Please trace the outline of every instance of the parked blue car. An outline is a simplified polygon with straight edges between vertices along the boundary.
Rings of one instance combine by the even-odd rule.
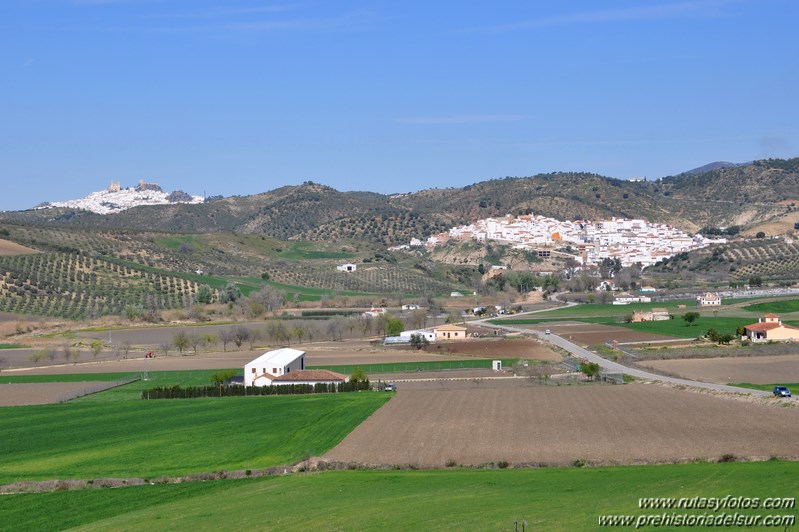
[[[775,386],[773,390],[773,392],[774,396],[781,397],[791,397],[791,391],[785,386]]]

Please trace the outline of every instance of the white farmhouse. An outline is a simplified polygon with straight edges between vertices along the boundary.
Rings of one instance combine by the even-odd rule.
[[[710,293],[706,293],[696,297],[696,302],[697,306],[701,307],[710,306],[721,306],[721,298],[718,294]]]
[[[271,385],[276,378],[291,372],[305,369],[305,352],[290,348],[281,348],[263,354],[244,366],[244,382],[245,386],[266,386]]]
[[[431,330],[411,330],[407,331],[400,332],[400,338],[406,339],[404,341],[410,342],[412,336],[417,334],[426,339],[430,342],[434,342],[436,339],[436,335],[435,331]]]
[[[345,264],[339,265],[336,267],[338,271],[347,272],[352,273],[350,272],[355,272],[357,269],[357,264],[347,263]]]

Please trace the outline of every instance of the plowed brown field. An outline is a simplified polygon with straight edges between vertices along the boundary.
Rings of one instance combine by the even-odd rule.
[[[0,384],[0,406],[12,406],[46,404],[59,402],[90,393],[95,393],[118,385],[118,383],[108,382],[68,382],[64,383],[36,383]]]
[[[567,464],[575,460],[586,460],[596,463],[642,463],[713,459],[729,454],[739,457],[799,457],[799,409],[744,402],[716,396],[686,392],[657,385],[636,384],[621,386],[523,386],[516,380],[504,385],[469,386],[465,382],[453,389],[438,389],[433,382],[423,390],[401,384],[395,397],[361,425],[324,458],[372,464],[415,464],[421,466],[443,466],[449,461],[465,465],[477,465],[491,462]]]
[[[799,382],[799,355],[782,355],[780,356],[770,356],[722,358],[659,360],[643,362],[638,365],[689,379],[725,384],[734,383],[769,384]]]
[[[573,321],[562,321],[524,326],[515,326],[540,331],[548,329],[554,333],[582,345],[600,345],[609,340],[622,343],[631,342],[647,342],[663,340],[671,340],[675,338],[647,332],[633,330],[622,327]]]
[[[13,256],[31,254],[40,253],[36,250],[7,240],[0,239],[0,256]]]

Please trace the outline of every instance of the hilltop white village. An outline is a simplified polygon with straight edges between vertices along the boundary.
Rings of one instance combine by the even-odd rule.
[[[567,247],[573,248],[573,254],[567,252],[562,254],[570,255],[584,265],[600,263],[605,258],[618,258],[624,266],[640,263],[644,267],[680,253],[718,243],[725,243],[727,239],[709,239],[701,235],[690,235],[679,229],[666,224],[653,223],[640,219],[614,219],[598,221],[563,221],[538,215],[524,215],[516,217],[509,215],[504,217],[482,219],[472,224],[455,227],[446,232],[430,236],[426,241],[412,239],[409,245],[393,248],[402,249],[424,246],[431,248],[452,241],[466,242],[470,241],[483,242],[494,241],[511,245],[516,249],[533,250],[543,257],[549,257],[555,250]]]

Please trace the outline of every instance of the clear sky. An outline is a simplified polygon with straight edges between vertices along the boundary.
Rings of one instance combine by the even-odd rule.
[[[0,3],[0,210],[29,208],[42,201],[74,199],[107,186],[114,179],[129,187],[142,179],[194,194],[245,195],[310,180],[345,190],[405,192],[434,187],[462,186],[487,179],[559,171],[589,171],[616,178],[663,177],[719,160],[738,162],[769,157],[799,156],[799,3],[794,0],[513,1],[441,0],[5,0]]]

